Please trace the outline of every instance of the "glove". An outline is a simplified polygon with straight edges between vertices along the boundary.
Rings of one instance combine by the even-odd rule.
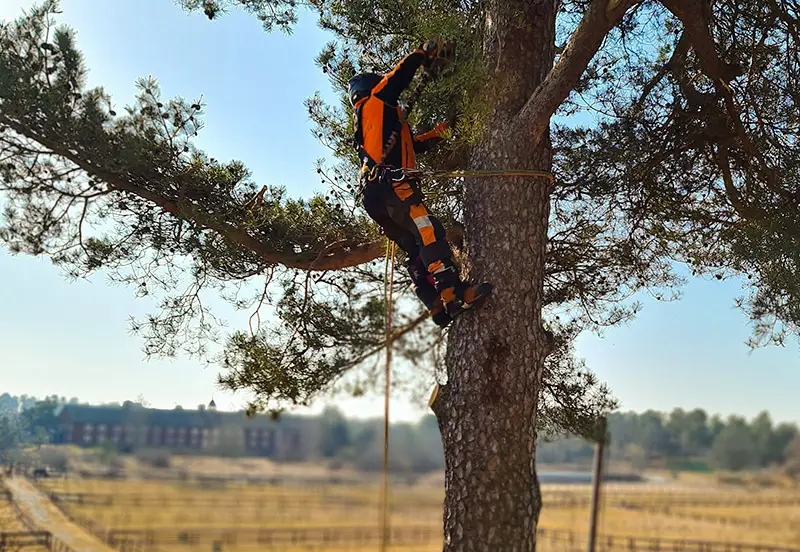
[[[440,42],[436,40],[428,40],[422,47],[426,57],[423,66],[429,77],[437,77],[450,63],[454,58],[454,48],[452,42],[446,41]]]
[[[433,40],[428,40],[423,44],[422,49],[425,55],[425,62],[423,63],[426,67],[430,65],[437,55],[439,47],[438,43],[435,39]]]
[[[437,59],[447,64],[451,63],[455,57],[455,49],[454,45],[452,41],[444,41],[439,47],[436,53]]]
[[[443,139],[448,130],[449,130],[450,126],[447,122],[442,122],[437,125],[433,130],[437,135],[439,137]]]

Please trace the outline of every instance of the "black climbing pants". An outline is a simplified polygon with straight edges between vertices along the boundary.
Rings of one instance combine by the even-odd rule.
[[[452,294],[452,290],[461,283],[444,227],[439,220],[430,214],[424,205],[422,193],[416,180],[408,179],[402,171],[385,168],[378,172],[375,179],[364,183],[363,205],[368,214],[383,230],[386,236],[397,244],[407,255],[407,266],[417,295],[429,310],[444,290]]]

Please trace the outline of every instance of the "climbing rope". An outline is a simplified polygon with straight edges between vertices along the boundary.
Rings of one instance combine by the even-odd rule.
[[[480,178],[485,177],[539,177],[548,179],[551,183],[555,181],[552,173],[544,171],[523,169],[515,170],[464,170],[442,171],[425,171],[417,169],[404,169],[404,173],[409,177],[414,178],[463,178],[476,177]]]
[[[386,345],[384,411],[384,441],[383,472],[381,492],[381,517],[380,521],[381,533],[381,552],[386,552],[388,546],[390,529],[389,502],[389,423],[390,401],[391,368],[392,324],[393,283],[394,279],[395,253],[395,243],[387,239],[386,263],[384,273],[384,295],[387,307],[386,320]]]

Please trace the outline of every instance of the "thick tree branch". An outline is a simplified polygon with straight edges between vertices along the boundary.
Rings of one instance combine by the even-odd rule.
[[[123,175],[114,173],[92,163],[76,152],[69,149],[11,118],[5,115],[0,115],[0,121],[21,135],[25,136],[47,148],[54,154],[68,160],[87,173],[101,179],[113,190],[129,192],[158,206],[168,213],[180,218],[193,221],[202,227],[212,230],[229,242],[241,246],[257,255],[267,263],[293,269],[322,271],[337,270],[366,263],[382,256],[385,252],[383,240],[378,240],[366,243],[356,244],[344,241],[330,245],[314,256],[277,251],[268,247],[250,234],[244,229],[206,212],[202,207],[185,200],[178,201],[138,185]]]
[[[527,101],[517,116],[516,125],[518,130],[532,136],[534,141],[531,147],[535,147],[548,129],[551,117],[571,92],[611,29],[619,22],[628,10],[641,0],[594,0],[585,14],[567,43],[557,62],[544,80]]]
[[[722,173],[723,181],[726,194],[728,198],[738,215],[745,219],[755,223],[760,223],[766,220],[767,216],[756,208],[752,207],[745,202],[733,181],[727,147],[721,144],[718,148],[716,156],[717,163]]]
[[[716,45],[708,24],[707,6],[697,0],[662,0],[663,4],[677,17],[682,21],[698,59],[701,69],[712,81],[717,92],[723,100],[729,117],[741,146],[745,152],[757,160],[759,171],[770,190],[790,201],[794,200],[793,195],[779,185],[776,173],[750,138],[741,119],[740,112],[728,83],[739,74],[737,68],[724,62],[717,53]]]
[[[697,55],[700,66],[704,73],[716,82],[718,80],[724,83],[730,82],[737,74],[736,68],[724,62],[717,54],[716,45],[709,29],[708,22],[707,6],[703,6],[707,0],[661,0],[666,8],[683,22],[687,34]]]
[[[638,115],[646,100],[659,83],[671,72],[678,73],[678,68],[684,65],[686,56],[690,48],[691,44],[685,31],[681,35],[670,58],[644,87],[637,101],[631,108],[631,113]]]
[[[759,206],[748,204],[734,184],[727,147],[720,145],[716,154],[717,163],[722,173],[723,181],[726,194],[734,209],[739,216],[751,223],[759,225],[765,228],[769,227],[772,217]],[[796,238],[800,238],[800,227],[790,219],[786,218],[783,221],[783,232]]]

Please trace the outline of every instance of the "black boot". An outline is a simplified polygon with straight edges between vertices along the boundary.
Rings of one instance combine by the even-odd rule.
[[[445,309],[449,316],[453,319],[467,310],[479,307],[491,293],[493,288],[491,284],[487,283],[481,283],[476,285],[464,283],[454,288],[450,293],[442,293]]]
[[[444,328],[448,326],[452,320],[451,316],[447,311],[441,298],[438,298],[429,312],[434,323],[439,327]]]

